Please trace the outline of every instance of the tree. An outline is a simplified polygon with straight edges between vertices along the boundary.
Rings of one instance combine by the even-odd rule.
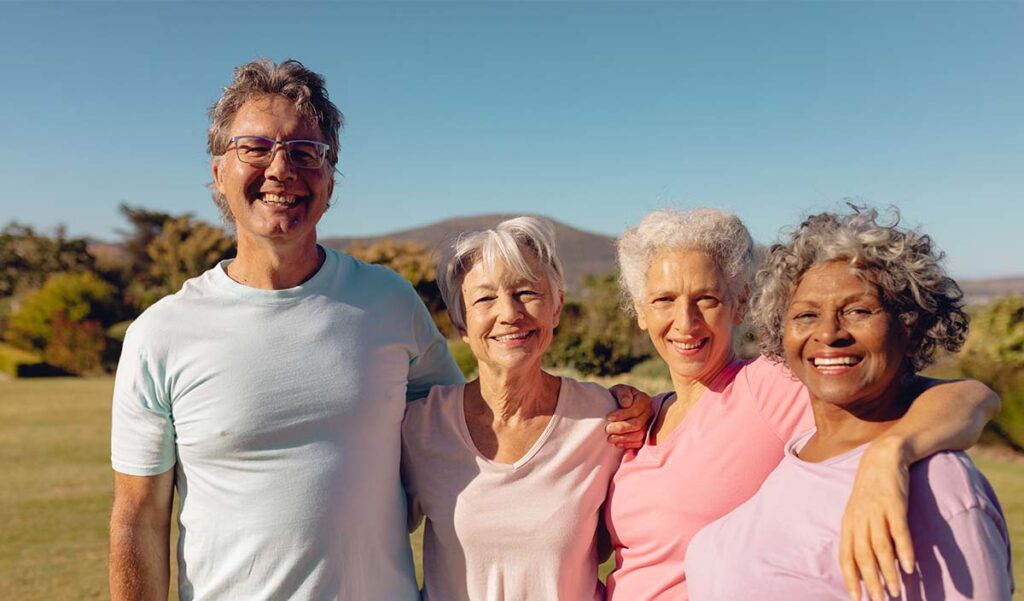
[[[38,233],[30,226],[12,222],[0,230],[0,291],[0,297],[11,297],[40,287],[49,275],[56,272],[80,273],[92,270],[94,261],[88,251],[88,243],[85,239],[68,237],[64,226],[59,226],[51,237]]]
[[[151,239],[145,251],[148,261],[147,268],[140,276],[141,288],[131,288],[138,298],[138,309],[144,309],[164,296],[178,291],[186,280],[199,275],[220,261],[233,255],[235,242],[220,228],[194,219],[188,214],[165,221],[159,234]]]

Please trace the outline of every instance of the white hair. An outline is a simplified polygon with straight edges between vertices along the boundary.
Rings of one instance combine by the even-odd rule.
[[[637,226],[627,229],[617,243],[621,290],[627,311],[635,314],[635,305],[644,295],[647,272],[651,262],[662,252],[675,249],[697,250],[708,255],[726,277],[731,298],[736,300],[751,280],[755,267],[755,256],[753,240],[741,220],[734,215],[710,208],[699,208],[689,211],[663,209],[648,214]]]
[[[461,331],[465,331],[465,308],[461,290],[462,281],[467,273],[480,261],[488,270],[500,263],[519,277],[534,281],[543,276],[547,277],[552,293],[559,294],[563,292],[563,269],[556,253],[554,228],[549,222],[529,216],[510,219],[500,223],[492,229],[463,233],[444,252],[437,268],[437,283],[442,297],[447,307],[453,325]],[[539,261],[545,273],[535,274],[524,255],[524,250],[531,252]]]

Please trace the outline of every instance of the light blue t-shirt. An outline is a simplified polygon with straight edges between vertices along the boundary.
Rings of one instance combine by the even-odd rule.
[[[406,401],[425,396],[431,385],[462,382],[461,376],[430,316],[410,285],[393,272],[327,249],[325,263],[311,279],[294,289],[264,290],[244,286],[227,277],[225,261],[145,311],[128,330],[115,383],[112,432],[112,467],[120,473],[142,476],[157,475],[175,466],[180,499],[179,584],[181,599],[417,600],[418,596],[405,526],[405,509],[399,474],[401,425]]]

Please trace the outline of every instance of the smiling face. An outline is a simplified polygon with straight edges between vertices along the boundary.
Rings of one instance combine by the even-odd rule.
[[[742,304],[731,297],[726,277],[711,258],[705,253],[693,250],[673,249],[658,254],[650,264],[645,277],[644,296],[636,302],[639,327],[647,332],[659,354],[669,367],[673,382],[677,389],[689,381],[696,380],[707,384],[733,357],[733,330],[742,320]]]
[[[478,260],[462,279],[461,293],[465,308],[466,329],[461,337],[470,346],[482,369],[515,370],[531,367],[540,368],[541,359],[551,342],[554,330],[558,323],[562,302],[561,294],[551,289],[549,281],[541,264],[531,252],[525,250],[523,254],[532,272],[540,276],[538,280],[524,279],[498,261],[492,270]]]
[[[884,307],[875,286],[858,277],[856,269],[841,261],[832,261],[815,266],[806,272],[794,291],[787,311],[783,340],[787,362],[794,374],[805,384],[813,400],[846,407],[863,406],[885,406],[901,388],[900,375],[911,351],[911,343],[905,327]]]
[[[275,242],[307,240],[315,244],[315,227],[327,207],[333,188],[332,168],[327,162],[319,169],[300,169],[291,163],[284,149],[278,148],[269,166],[263,168],[239,161],[233,144],[224,155],[215,159],[212,167],[215,187],[226,199],[233,215],[240,244],[260,240]],[[282,96],[271,95],[253,99],[243,104],[236,114],[230,128],[230,136],[259,136],[282,141],[298,139],[324,141],[315,121],[302,117],[291,101]]]

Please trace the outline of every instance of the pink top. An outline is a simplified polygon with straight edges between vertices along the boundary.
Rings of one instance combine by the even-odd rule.
[[[626,454],[610,486],[606,518],[616,556],[616,570],[607,578],[607,599],[627,601],[664,600],[687,600],[686,578],[683,567],[687,546],[696,532],[750,498],[783,457],[784,444],[795,434],[814,426],[809,400],[802,384],[793,377],[785,366],[759,358],[750,363],[734,362],[725,368],[680,423],[663,441]],[[654,399],[658,411],[666,394]]]
[[[819,463],[803,462],[796,454],[814,432],[810,431],[787,445],[785,458],[752,498],[728,515],[704,528],[692,541],[686,563],[691,598],[695,601],[726,601],[755,598],[761,601],[838,600],[848,599],[838,561],[841,519],[866,445]],[[987,480],[964,453],[943,451],[911,466],[908,517],[917,563],[915,573],[903,576],[901,599],[954,601],[970,599],[1010,601],[1013,586],[1008,532],[1002,510]]]
[[[622,451],[606,442],[606,414],[618,407],[612,395],[600,385],[562,378],[556,409],[544,432],[525,455],[512,464],[496,463],[480,454],[466,426],[463,404],[465,386],[433,386],[428,397],[408,404],[403,425],[403,475],[409,500],[410,526],[414,527],[425,517],[423,561],[424,600],[452,601],[465,600],[512,601],[552,600],[599,601],[605,596],[597,575],[597,529],[610,478],[621,461]]]

